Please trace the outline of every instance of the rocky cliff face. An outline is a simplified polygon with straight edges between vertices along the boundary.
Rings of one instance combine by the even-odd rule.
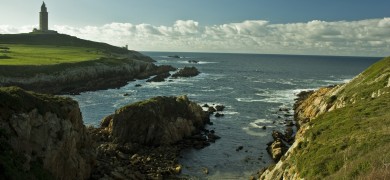
[[[126,106],[116,111],[115,114],[109,116],[105,119],[103,124],[107,126],[109,133],[120,142],[133,142],[145,145],[169,145],[177,142],[181,140],[185,137],[191,136],[194,133],[199,131],[206,123],[209,119],[207,113],[203,111],[201,107],[195,103],[189,101],[186,96],[180,96],[178,97],[156,97],[151,99]]]
[[[295,137],[295,141],[281,159],[274,165],[265,170],[260,176],[259,179],[300,179],[302,178],[296,168],[295,164],[291,162],[297,151],[299,151],[297,147],[301,143],[306,139],[305,133],[310,127],[309,122],[313,121],[318,116],[325,113],[345,106],[346,102],[339,100],[336,104],[336,98],[338,94],[346,85],[339,85],[335,86],[324,87],[319,89],[315,91],[301,92],[298,96],[296,103],[294,105],[294,117],[296,122],[299,129]]]
[[[313,132],[309,136],[307,132],[312,128],[319,126],[317,121],[318,117],[341,108],[354,108],[354,105],[363,107],[374,100],[382,101],[381,96],[387,96],[390,92],[390,58],[386,58],[373,65],[362,73],[357,76],[347,84],[321,88],[313,92],[302,92],[296,102],[294,106],[295,113],[294,117],[300,127],[295,137],[295,142],[281,159],[281,160],[261,173],[260,179],[300,179],[305,178],[298,170],[297,166],[299,163],[296,159],[297,154],[301,156],[309,153],[301,153],[303,144],[308,145],[313,138]],[[364,114],[370,118],[376,117],[376,114],[372,114],[368,113]],[[306,167],[309,168],[327,168],[325,167]],[[353,126],[359,126],[353,120],[351,122],[356,124]],[[332,130],[327,130],[328,134],[332,133]],[[337,138],[348,138],[340,136]],[[361,108],[357,108],[359,113]],[[322,131],[316,131],[317,134]],[[320,119],[324,121],[328,119]],[[327,129],[325,125],[323,129]],[[333,140],[329,139],[329,141],[337,141]],[[342,145],[342,149],[346,147]],[[369,109],[371,107],[364,107]],[[374,108],[376,112],[378,110]]]
[[[0,86],[8,86],[15,85],[26,89],[44,93],[57,94],[73,94],[85,91],[113,88],[117,88],[126,85],[128,81],[138,78],[142,79],[150,76],[168,72],[174,70],[176,68],[163,66],[160,67],[155,65],[151,62],[146,62],[141,60],[127,59],[101,59],[99,60],[69,64],[61,64],[49,66],[30,66],[26,67],[22,66],[4,66],[0,67],[0,70],[19,72],[19,74],[14,76],[8,75],[0,76]]]
[[[77,102],[69,98],[35,93],[25,91],[18,87],[2,87],[0,91],[0,179],[99,179],[103,178],[114,179],[158,179],[174,176],[180,173],[181,167],[178,161],[180,150],[189,147],[202,148],[219,138],[214,132],[204,129],[206,123],[210,122],[209,113],[204,111],[201,107],[184,96],[174,97],[158,97],[125,106],[103,120],[101,126],[97,128],[92,127],[86,128],[83,124],[80,110]]]
[[[95,151],[92,145],[92,141],[85,128],[77,102],[67,98],[31,93],[16,87],[10,87],[8,88],[0,88],[0,128],[2,133],[6,138],[3,140],[12,147],[13,154],[19,154],[23,160],[21,173],[28,173],[39,166],[51,173],[57,179],[88,179],[95,161]],[[4,163],[1,168],[11,170]],[[15,178],[16,174],[11,174],[11,177]]]

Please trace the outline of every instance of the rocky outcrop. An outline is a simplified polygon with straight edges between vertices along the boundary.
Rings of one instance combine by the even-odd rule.
[[[144,79],[154,75],[166,73],[176,69],[170,66],[157,66],[150,62],[132,59],[106,59],[102,59],[70,64],[62,64],[47,66],[0,66],[0,70],[4,73],[0,73],[0,86],[9,86],[13,85],[38,92],[54,94],[76,94],[81,92],[113,88],[117,88],[126,85],[130,81],[137,79]],[[19,72],[14,74],[4,72]]]
[[[185,148],[195,148],[200,149],[219,139],[213,130],[209,131],[204,128],[205,124],[209,122],[209,114],[203,111],[200,106],[188,100],[187,96],[181,96],[177,97],[158,97],[128,105],[119,109],[113,114],[108,116],[102,120],[99,128],[90,128],[90,132],[93,138],[97,143],[97,150],[98,154],[96,167],[92,174],[92,179],[108,178],[119,179],[160,179],[173,177],[181,172],[182,166],[179,164],[178,159],[181,150]]]
[[[176,73],[172,75],[172,78],[185,77],[192,77],[196,76],[200,73],[197,68],[193,67],[183,67],[185,68],[181,69]]]
[[[274,141],[269,143],[268,144],[267,150],[270,155],[275,162],[278,162],[284,153],[288,150],[287,146],[285,142],[286,141],[285,134],[284,136],[281,132],[277,131],[274,130],[272,134]]]
[[[181,149],[195,147],[200,149],[219,139],[213,130],[209,131],[204,128],[205,124],[210,122],[209,114],[203,111],[200,106],[188,100],[187,96],[171,97],[158,97],[132,104],[119,109],[113,114],[102,120],[100,127],[96,128],[92,127],[86,128],[83,124],[78,103],[69,98],[27,92],[17,87],[0,88],[0,170],[1,168],[0,179],[121,179],[159,179],[169,177],[173,177],[181,172],[182,167],[178,161]]]
[[[163,76],[169,74],[170,71],[175,71],[178,69],[169,65],[162,65],[160,66],[156,66],[150,71],[144,71],[136,76],[137,79],[146,79],[150,77],[151,76],[155,75],[160,76],[158,75]]]
[[[154,77],[147,80],[146,82],[164,82],[166,78],[167,78],[171,75],[170,74],[168,71],[167,73],[159,74],[155,76]]]
[[[145,145],[169,145],[177,142],[193,134],[198,131],[209,121],[208,114],[204,112],[200,106],[192,102],[190,102],[186,96],[180,96],[178,97],[156,97],[146,101],[143,101],[126,106],[116,111],[114,115],[108,116],[104,121],[107,126],[109,133],[119,142],[125,143],[128,142],[134,142]]]
[[[25,91],[16,87],[10,87],[8,88],[0,88],[0,130],[6,137],[5,142],[10,145],[12,151],[23,159],[21,164],[23,173],[36,173],[37,168],[41,167],[52,175],[56,179],[88,179],[95,163],[95,150],[92,145],[93,143],[83,123],[80,110],[77,102],[69,98],[38,94]],[[6,166],[14,164],[19,160],[13,159],[14,163],[6,164],[0,163],[3,170],[13,171]],[[21,167],[13,167],[20,170]]]

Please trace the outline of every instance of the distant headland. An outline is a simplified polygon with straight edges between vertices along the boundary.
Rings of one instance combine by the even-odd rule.
[[[125,85],[130,81],[137,79],[145,79],[157,75],[161,81],[170,76],[169,71],[173,71],[177,69],[171,66],[156,66],[153,59],[136,51],[128,50],[127,46],[123,47],[119,47],[104,43],[81,39],[73,36],[58,33],[49,29],[48,24],[48,14],[46,5],[44,1],[41,7],[39,29],[34,29],[32,33],[12,34],[0,34],[0,68],[0,86],[18,86],[28,90],[32,90],[37,92],[55,94],[77,94],[81,92],[121,87]],[[190,68],[183,69],[184,75],[180,74],[178,76],[187,76],[186,70],[194,70]],[[190,76],[196,75],[200,72],[196,71],[190,71]]]

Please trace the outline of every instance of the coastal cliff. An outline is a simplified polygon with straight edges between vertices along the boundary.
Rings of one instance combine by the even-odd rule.
[[[0,43],[3,49],[5,59],[0,66],[0,87],[11,86],[17,86],[37,92],[53,94],[76,94],[86,91],[92,91],[113,88],[118,88],[124,86],[130,81],[137,79],[145,79],[155,75],[167,74],[177,68],[169,66],[156,66],[153,59],[138,52],[119,47],[114,46],[104,43],[90,41],[63,34],[0,34]]]
[[[117,88],[126,85],[128,81],[136,79],[144,79],[151,76],[169,72],[170,71],[175,70],[175,68],[168,66],[157,66],[150,62],[146,62],[141,60],[127,59],[112,59],[102,58],[102,59],[84,62],[63,64],[35,66],[0,66],[0,86],[17,86],[37,92],[55,94],[76,94],[81,92],[112,88]]]
[[[388,124],[390,121],[390,58],[386,58],[373,65],[346,84],[321,88],[313,92],[301,92],[294,107],[295,112],[295,116],[299,129],[295,137],[295,141],[281,160],[261,173],[260,179],[374,179],[385,179],[390,177],[390,174],[386,167],[390,165],[390,144]]]
[[[67,97],[49,95],[26,91],[18,87],[1,87],[0,94],[0,179],[136,179],[157,179],[173,177],[181,172],[182,167],[178,161],[181,149],[190,148],[201,149],[220,138],[211,131],[205,129],[205,125],[210,123],[209,113],[205,111],[197,104],[189,100],[186,96],[170,97],[157,97],[127,105],[119,109],[102,120],[100,127],[85,127],[83,123],[81,113],[77,102]]]
[[[38,94],[31,92],[27,92],[17,87],[9,87],[7,88],[0,88],[0,142],[1,146],[0,157],[0,167],[1,171],[0,179],[86,179],[89,177],[96,160],[96,155],[92,140],[87,132],[87,130],[83,123],[80,110],[77,102],[69,98]]]

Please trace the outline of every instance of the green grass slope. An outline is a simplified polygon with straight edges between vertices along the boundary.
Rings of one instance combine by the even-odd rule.
[[[0,44],[16,44],[37,45],[41,45],[62,46],[85,47],[98,49],[114,53],[125,53],[130,52],[129,50],[104,43],[97,42],[86,40],[80,39],[76,37],[64,34],[0,34]]]
[[[120,58],[125,58],[141,60],[151,62],[155,61],[149,57],[145,56],[138,52],[125,49],[125,48],[113,46],[108,44],[80,39],[76,37],[63,34],[33,34],[0,34],[0,66],[5,65],[48,65],[66,63],[74,63],[84,61],[96,60],[102,57],[111,59]]]
[[[0,65],[48,65],[66,63],[72,63],[84,61],[94,60],[107,55],[97,50],[92,48],[80,47],[64,46],[42,45],[1,44],[0,43],[0,47],[10,48],[6,50],[0,51],[0,55],[2,54],[2,57],[0,56]]]
[[[390,179],[390,75],[390,58],[385,58],[370,67],[345,86],[334,98],[334,101],[343,101],[347,102],[345,107],[325,113],[310,122],[310,128],[304,133],[305,140],[299,143],[297,147],[298,149],[292,156],[290,163],[295,164],[301,177],[308,179]]]

